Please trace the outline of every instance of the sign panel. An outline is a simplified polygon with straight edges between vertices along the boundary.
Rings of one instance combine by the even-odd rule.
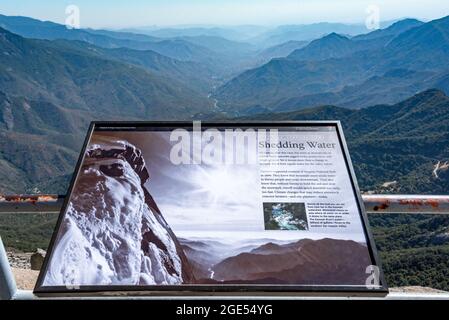
[[[339,122],[243,123],[148,123],[93,123],[90,130],[35,290],[36,294],[53,293],[79,293],[125,291],[140,292],[250,292],[337,292],[375,294],[386,294],[386,287],[378,263]]]

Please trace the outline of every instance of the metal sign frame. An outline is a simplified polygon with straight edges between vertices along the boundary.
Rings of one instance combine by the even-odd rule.
[[[379,275],[380,285],[373,288],[356,285],[308,285],[248,284],[200,285],[196,284],[166,285],[134,285],[80,286],[76,288],[69,288],[65,286],[42,286],[54,250],[58,232],[65,214],[85,156],[86,150],[94,130],[105,131],[134,131],[145,128],[154,130],[183,128],[192,130],[193,122],[179,121],[165,121],[107,122],[91,122],[66,196],[53,233],[46,256],[33,293],[39,296],[72,296],[139,295],[165,296],[170,295],[273,295],[287,296],[296,295],[334,296],[338,295],[349,296],[385,296],[388,292],[380,260],[377,252],[360,192],[341,125],[339,121],[211,121],[200,122],[203,131],[211,128],[222,129],[246,129],[251,128],[258,129],[262,128],[269,129],[330,126],[335,127],[359,212],[362,226],[371,260],[379,269]]]

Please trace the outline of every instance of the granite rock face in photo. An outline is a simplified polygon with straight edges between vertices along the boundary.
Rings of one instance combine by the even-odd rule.
[[[149,177],[141,151],[126,141],[115,141],[106,137],[101,141],[88,147],[83,164],[56,242],[56,246],[43,285],[134,285],[177,284],[193,281],[193,273],[176,237],[166,222],[152,197],[144,185]]]

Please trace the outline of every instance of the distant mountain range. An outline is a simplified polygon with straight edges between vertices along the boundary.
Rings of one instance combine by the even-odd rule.
[[[298,241],[283,243],[278,243],[274,240],[267,240],[251,247],[243,248],[236,252],[232,253],[232,248],[218,241],[208,241],[179,239],[196,278],[198,283],[261,283],[290,284],[350,284],[359,285],[365,283],[366,275],[366,266],[371,263],[367,248],[365,245],[353,241],[330,239],[313,240],[309,239],[302,239]]]
[[[378,105],[357,110],[353,110],[334,106],[326,106],[283,113],[270,113],[248,117],[252,119],[271,120],[332,120],[339,119],[342,123],[348,141],[350,153],[355,167],[358,180],[363,191],[367,192],[371,190],[377,193],[391,193],[414,194],[424,193],[443,194],[447,193],[449,189],[449,171],[444,168],[436,178],[434,171],[438,161],[445,162],[449,157],[449,99],[443,92],[436,90],[428,90],[395,105]],[[395,182],[383,187],[384,182]]]
[[[169,27],[160,27],[154,26],[122,29],[122,31],[153,36],[154,37],[164,38],[193,37],[203,36],[210,37],[217,37],[233,41],[246,42],[250,39],[271,30],[270,27],[255,25],[220,26],[201,26],[183,25],[185,26]]]
[[[199,93],[206,84],[201,76],[208,73],[207,69],[197,67],[195,63],[174,60],[151,51],[137,51],[125,48],[109,49],[100,48],[86,43],[60,40],[54,41],[26,39],[0,28],[0,89],[0,131],[1,139],[0,154],[2,189],[7,192],[18,192],[39,181],[54,183],[53,179],[70,173],[81,141],[89,122],[95,119],[186,119],[197,113],[212,109],[212,102],[206,96],[205,92]]]
[[[100,120],[210,119],[243,117],[249,119],[340,119],[345,127],[361,186],[364,191],[391,192],[446,192],[448,188],[445,170],[448,119],[446,114],[449,85],[449,17],[424,23],[413,19],[399,20],[385,28],[368,33],[359,25],[321,24],[309,26],[286,26],[275,29],[244,27],[240,37],[235,36],[238,29],[188,28],[179,32],[175,29],[139,34],[127,31],[68,29],[63,25],[22,17],[0,16],[0,188],[0,192],[41,191],[63,193],[89,122],[95,119]],[[277,37],[282,34],[286,41],[271,47],[269,42],[257,42],[263,38]],[[393,182],[388,190],[380,188],[384,182]],[[244,72],[249,65],[258,67]],[[416,152],[413,146],[420,146],[420,152]]]
[[[56,48],[62,48],[75,51],[79,54],[83,54],[89,56],[93,55],[99,58],[124,62],[144,68],[152,74],[164,79],[168,80],[175,85],[181,85],[191,90],[196,91],[195,94],[201,93],[203,97],[210,92],[212,86],[218,82],[214,80],[214,72],[203,64],[197,62],[177,60],[160,54],[151,50],[137,50],[126,48],[119,48],[109,49],[96,46],[80,41],[55,40],[50,44]]]
[[[77,29],[69,29],[64,25],[59,24],[47,21],[42,21],[26,17],[16,17],[0,15],[0,27],[27,38],[51,40],[61,39],[82,41],[102,47],[107,48],[119,48],[124,47],[139,50],[152,50],[159,53],[176,59],[193,61],[201,59],[209,54],[206,48],[187,42],[180,40],[168,40],[146,35],[137,35],[132,33],[114,32],[105,30]]]
[[[0,27],[24,37],[36,39],[82,41],[92,45],[108,49],[126,48],[136,50],[150,50],[170,58],[182,61],[188,61],[200,63],[215,72],[217,77],[228,76],[238,72],[251,52],[255,50],[251,45],[214,36],[205,36],[201,35],[191,36],[181,36],[170,38],[162,38],[141,34],[104,30],[80,29],[69,29],[63,25],[51,22],[38,20],[26,17],[15,17],[0,15]]]
[[[424,23],[411,19],[399,21],[387,28],[351,38],[334,33],[313,41],[308,45],[292,52],[288,57],[275,59],[260,67],[242,73],[216,90],[215,96],[222,110],[242,115],[250,113],[256,107],[279,112],[305,107],[329,104],[351,108],[359,108],[382,103],[396,103],[418,92],[431,88],[437,88],[449,93],[448,80],[449,17]]]
[[[285,57],[289,55],[296,50],[304,47],[310,42],[306,41],[299,41],[291,40],[284,43],[267,48],[263,50],[258,54],[254,60],[257,65],[261,65],[269,61],[274,58],[280,58]]]
[[[369,31],[363,24],[320,23],[305,25],[290,25],[274,27],[254,26],[250,25],[221,27],[197,27],[157,28],[153,27],[121,30],[69,29],[65,26],[57,23],[19,16],[6,16],[0,14],[0,27],[24,37],[37,39],[54,40],[62,39],[83,41],[96,46],[109,49],[120,48],[127,48],[137,50],[151,50],[167,57],[183,61],[200,62],[216,73],[216,77],[228,79],[246,69],[257,66],[267,62],[273,58],[284,57],[301,46],[291,46],[296,42],[305,43],[334,32],[352,36],[365,33]],[[292,50],[283,50],[276,47],[292,48]],[[269,49],[273,46],[273,50]]]
[[[188,37],[207,36],[224,38],[232,41],[243,42],[265,48],[275,45],[290,41],[310,41],[323,36],[332,32],[336,32],[349,35],[355,35],[367,33],[369,31],[364,24],[355,24],[333,23],[321,22],[322,23],[287,25],[282,25],[273,27],[253,25],[221,26],[191,26],[164,28],[153,27],[128,29],[123,30],[130,32],[149,35],[153,37],[166,38]],[[382,27],[386,27],[392,23],[391,21],[382,22]]]
[[[26,39],[0,28],[0,48],[2,55],[0,66],[2,73],[0,80],[0,86],[4,93],[15,96],[24,96],[30,99],[50,102],[63,105],[71,109],[78,109],[98,114],[107,113],[117,115],[154,117],[163,118],[172,118],[177,112],[181,118],[203,110],[210,104],[206,97],[197,94],[177,80],[163,77],[159,74],[149,72],[129,64],[124,64],[100,55],[94,51],[90,53],[86,50],[74,50],[65,45],[59,45],[54,42]],[[132,55],[127,55],[128,59],[132,59]]]
[[[369,32],[365,25],[361,24],[347,24],[322,22],[323,23],[317,23],[306,25],[285,25],[276,27],[248,40],[249,42],[262,43],[266,46],[275,46],[290,41],[310,41],[324,36],[333,32],[351,36],[362,34]]]

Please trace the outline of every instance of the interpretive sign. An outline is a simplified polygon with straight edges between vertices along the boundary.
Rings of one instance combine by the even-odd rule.
[[[341,128],[338,122],[249,122],[242,123],[200,122],[95,122],[91,126],[41,272],[35,290],[36,294],[67,294],[124,292],[161,294],[186,293],[249,294],[253,292],[296,294],[312,293],[385,294],[387,290],[371,236]]]

